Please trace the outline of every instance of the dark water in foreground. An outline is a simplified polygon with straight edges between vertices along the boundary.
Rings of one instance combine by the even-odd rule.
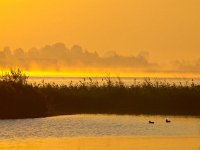
[[[163,149],[200,150],[200,118],[167,116],[172,122],[168,124],[165,122],[166,116],[131,116],[127,115],[123,116],[115,115],[70,115],[68,116],[63,116],[43,118],[18,120],[0,120],[0,149],[6,150],[10,149],[14,150],[19,149],[25,150],[30,149],[35,149],[39,150],[48,149],[90,150],[129,150],[133,149],[140,150],[146,149],[153,150]],[[155,121],[155,124],[148,124],[149,120]]]

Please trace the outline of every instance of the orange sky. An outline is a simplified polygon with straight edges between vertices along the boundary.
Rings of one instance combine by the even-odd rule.
[[[147,51],[150,55],[150,60],[159,63],[164,63],[176,60],[177,59],[194,60],[200,58],[200,0],[0,0],[0,50],[5,46],[9,46],[14,49],[19,47],[27,49],[33,47],[40,47],[48,44],[52,44],[58,42],[62,42],[69,46],[76,44],[78,44],[90,51],[96,51],[102,54],[107,51],[115,51],[122,55],[135,55],[142,51]]]

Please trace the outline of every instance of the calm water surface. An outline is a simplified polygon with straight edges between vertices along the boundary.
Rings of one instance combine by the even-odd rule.
[[[33,149],[41,150],[46,149],[89,150],[128,150],[135,149],[141,150],[145,149],[154,150],[167,149],[196,150],[200,150],[200,118],[167,116],[132,116],[126,115],[122,116],[118,115],[68,115],[66,116],[51,117],[45,118],[14,120],[0,120],[0,149],[6,150],[10,149],[14,150],[18,149],[22,150]],[[164,122],[166,118],[170,119],[172,122],[168,124]],[[148,124],[149,120],[155,121],[155,124]]]
[[[0,120],[0,139],[9,139],[16,140],[14,139],[35,138],[49,138],[72,137],[82,137],[121,136],[191,136],[195,137],[200,136],[200,118],[196,118],[174,117],[168,117],[172,122],[168,124],[165,121],[166,117],[160,116],[132,116],[102,115],[71,115],[66,116],[43,118],[35,119],[13,120]],[[150,120],[155,121],[155,124],[149,124],[148,121]]]
[[[34,83],[48,83],[63,84],[67,84],[71,83],[72,80],[73,84],[77,84],[84,80],[84,78],[82,77],[30,77],[29,80],[29,82]],[[180,84],[185,85],[191,85],[192,83],[199,84],[200,84],[200,78],[182,78],[179,77],[175,78],[150,78],[151,81],[154,82],[158,82],[174,84],[174,83],[178,85]],[[147,78],[137,77],[124,77],[120,78],[126,85],[141,84],[145,79],[149,79]],[[97,82],[100,84],[101,84],[106,81],[104,79],[102,82],[102,77],[91,77],[92,81]],[[116,77],[112,77],[111,80],[115,82],[116,81],[118,81],[118,78]],[[89,78],[85,78],[86,80],[86,82],[90,82]]]

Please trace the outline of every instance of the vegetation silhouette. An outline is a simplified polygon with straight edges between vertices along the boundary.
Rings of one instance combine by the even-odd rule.
[[[30,118],[41,117],[46,116],[47,109],[43,94],[35,87],[31,86],[33,85],[29,85],[27,81],[28,77],[23,72],[18,69],[19,70],[12,70],[11,68],[11,71],[3,74],[1,77],[0,82],[0,117],[1,119],[22,118]]]
[[[134,114],[138,115],[142,114],[155,115],[185,115],[200,116],[200,85],[194,83],[183,85],[170,84],[165,82],[153,82],[148,78],[144,80],[144,82],[135,84],[135,82],[131,85],[125,85],[119,77],[117,82],[108,77],[103,79],[101,84],[91,78],[84,79],[77,84],[72,82],[66,85],[61,85],[46,83],[36,84],[38,83],[28,83],[28,77],[19,70],[12,70],[8,73],[3,74],[0,79],[0,119],[19,118],[30,118],[51,116],[73,114]]]

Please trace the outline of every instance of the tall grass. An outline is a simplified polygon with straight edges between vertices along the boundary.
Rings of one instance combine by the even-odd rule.
[[[134,82],[130,85],[125,85],[119,77],[117,81],[115,81],[108,77],[102,79],[102,83],[95,81],[91,78],[86,78],[78,83],[72,83],[65,85],[61,85],[45,83],[37,84],[38,83],[30,84],[27,81],[28,77],[20,71],[13,71],[12,69],[11,73],[3,75],[0,80],[0,118],[16,118],[39,117],[68,114],[72,114],[89,113],[94,114],[98,113],[105,114],[148,114],[171,115],[191,115],[200,116],[200,85],[194,83],[183,85],[172,84],[165,82],[153,82],[148,78],[140,83]]]

